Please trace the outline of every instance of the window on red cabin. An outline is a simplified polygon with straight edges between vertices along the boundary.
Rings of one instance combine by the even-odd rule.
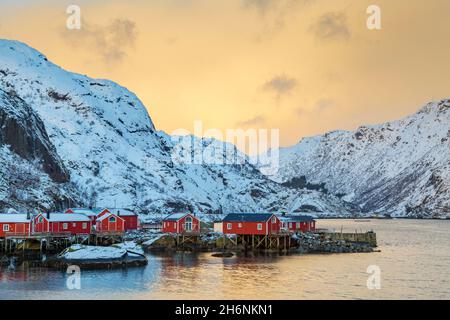
[[[3,226],[3,230],[4,232],[8,232],[10,229],[8,224],[4,224]]]
[[[116,218],[112,216],[112,217],[109,218],[109,222],[113,223],[116,222]]]
[[[72,226],[75,227],[76,227],[76,223],[73,223]]]
[[[63,228],[64,230],[68,229],[68,223],[63,223]]]
[[[299,227],[300,229],[300,223],[298,222],[296,224],[298,229]]]
[[[238,228],[242,228],[242,223],[238,223]]]
[[[262,223],[258,223],[257,226],[257,230],[261,231],[262,229]]]
[[[43,218],[41,215],[38,220],[39,223],[42,223],[43,222]]]
[[[230,230],[232,229],[232,223],[227,223],[227,229]]]
[[[289,223],[289,228],[292,228],[293,224],[292,226],[292,222]]]
[[[275,216],[273,216],[272,219],[272,223],[276,223],[277,220]]]
[[[83,223],[82,226],[83,229],[87,229],[87,223]]]

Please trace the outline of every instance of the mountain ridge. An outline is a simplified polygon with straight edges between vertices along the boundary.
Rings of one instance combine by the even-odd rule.
[[[280,171],[270,179],[284,184],[294,178],[303,177],[311,183],[324,184],[333,194],[358,205],[363,212],[380,212],[401,217],[449,217],[450,207],[449,199],[450,161],[449,150],[450,132],[448,124],[450,120],[450,100],[445,99],[427,104],[415,113],[398,120],[373,125],[361,126],[353,131],[334,131],[320,135],[301,139],[298,144],[280,150]]]
[[[314,208],[316,213],[335,212],[344,215],[351,214],[353,207],[336,197],[312,190],[299,190],[285,187],[267,178],[248,162],[248,158],[233,147],[234,153],[239,154],[243,160],[240,164],[226,165],[205,164],[195,165],[175,162],[173,155],[180,142],[178,137],[172,137],[156,129],[147,110],[137,96],[121,86],[107,80],[94,79],[66,71],[47,60],[45,56],[28,46],[16,41],[0,40],[0,88],[13,92],[30,106],[44,124],[49,139],[70,174],[70,180],[79,195],[76,202],[81,205],[128,207],[144,213],[169,213],[182,210],[208,213],[274,211],[296,211],[303,207]],[[213,150],[220,150],[221,142],[187,136],[194,143],[213,144]]]

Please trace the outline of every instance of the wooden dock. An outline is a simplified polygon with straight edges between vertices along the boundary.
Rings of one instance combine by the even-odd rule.
[[[48,251],[64,249],[74,244],[98,245],[111,244],[122,242],[124,234],[123,232],[94,232],[90,234],[74,234],[62,232],[58,233],[50,232],[52,233],[35,233],[31,234],[27,233],[7,233],[4,238],[0,239],[0,251],[9,254],[26,250],[33,251],[39,251],[41,254]]]

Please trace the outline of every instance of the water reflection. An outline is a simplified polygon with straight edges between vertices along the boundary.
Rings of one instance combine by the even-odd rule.
[[[145,268],[83,271],[81,279],[82,290],[68,290],[66,286],[67,276],[65,272],[31,267],[26,263],[12,270],[5,267],[0,268],[0,298],[25,299],[167,299],[324,299],[328,298],[343,299],[450,298],[450,251],[447,246],[450,240],[450,221],[384,220],[373,220],[369,222],[356,222],[349,220],[320,220],[320,226],[347,231],[373,229],[377,231],[381,253],[360,254],[296,255],[279,256],[275,255],[239,256],[228,258],[217,258],[208,253],[195,254],[191,253],[161,254],[148,255],[149,263]],[[369,265],[377,265],[381,268],[382,290],[368,290],[366,286],[367,275],[366,270]]]

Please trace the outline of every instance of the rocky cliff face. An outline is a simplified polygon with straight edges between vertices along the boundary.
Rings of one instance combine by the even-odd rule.
[[[57,208],[69,203],[71,199],[76,198],[76,194],[68,184],[70,177],[63,163],[57,154],[54,147],[49,140],[43,123],[28,105],[12,91],[8,92],[0,89],[0,165],[2,169],[0,175],[0,208],[9,207],[24,208],[28,210],[48,208]]]
[[[19,42],[0,40],[0,87],[5,91],[12,91],[31,107],[44,124],[50,141],[70,174],[66,174],[56,158],[45,161],[45,170],[57,181],[63,181],[70,175],[70,181],[80,195],[80,204],[113,207],[129,207],[150,213],[168,213],[181,210],[209,213],[232,212],[271,211],[287,210],[293,211],[333,212],[344,215],[349,214],[353,209],[337,197],[325,194],[319,190],[304,190],[281,185],[267,178],[249,163],[245,155],[239,154],[243,161],[228,166],[211,163],[194,164],[174,162],[173,155],[180,142],[180,137],[172,137],[156,130],[144,106],[134,94],[111,81],[95,79],[65,71],[47,60],[41,53]],[[220,142],[213,140],[188,137],[193,142],[221,153]],[[30,140],[15,143],[26,160],[34,151],[29,150]],[[239,152],[233,147],[233,153]]]
[[[300,180],[325,189],[329,192],[357,205],[366,213],[377,213],[398,216],[437,218],[450,217],[450,100],[444,100],[428,104],[416,113],[403,119],[372,126],[363,126],[354,131],[337,131],[318,136],[303,139],[295,146],[281,150],[281,167],[276,175],[271,176],[272,180],[289,184]]]
[[[57,154],[55,148],[50,142],[46,132],[45,127],[41,120],[33,111],[14,91],[6,92],[0,89],[0,144],[9,146],[12,151],[26,160],[31,161],[39,159],[42,160],[43,171],[48,174],[53,181],[58,182],[68,182],[70,177],[63,163]]]

